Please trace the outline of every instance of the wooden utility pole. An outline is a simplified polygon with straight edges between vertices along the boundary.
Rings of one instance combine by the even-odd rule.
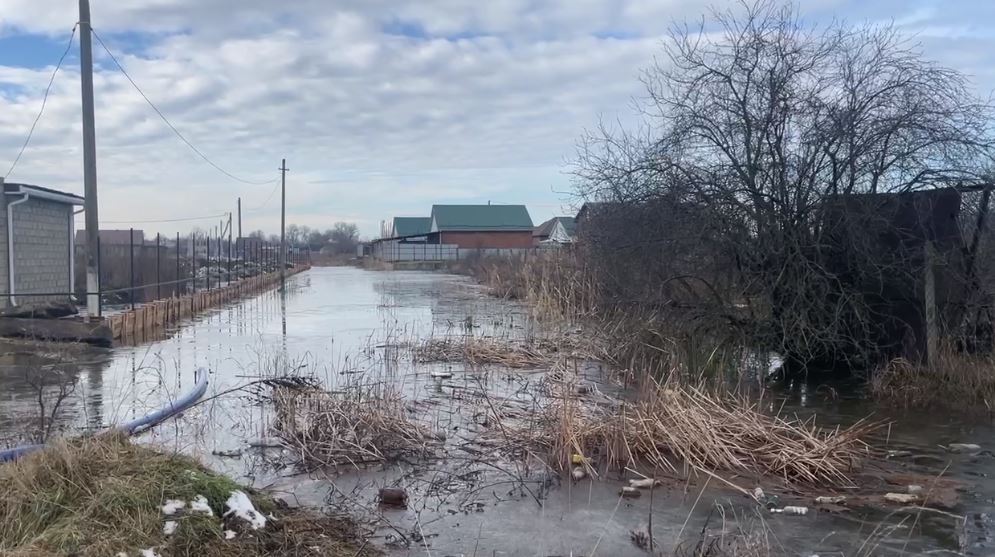
[[[99,257],[98,253],[99,231],[95,142],[94,101],[93,89],[91,29],[89,0],[79,0],[80,54],[82,111],[85,226],[86,240],[86,270],[87,316],[101,316],[100,297]]]
[[[281,222],[280,245],[280,251],[279,262],[280,268],[281,288],[283,288],[285,280],[286,260],[285,216],[286,202],[286,198],[285,181],[286,173],[289,169],[286,166],[286,159],[282,159],[281,169]]]

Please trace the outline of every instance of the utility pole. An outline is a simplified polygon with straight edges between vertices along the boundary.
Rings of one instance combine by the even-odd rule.
[[[285,276],[286,250],[285,227],[286,192],[285,185],[285,180],[286,172],[289,170],[286,166],[286,159],[282,159],[281,169],[281,223],[280,246],[280,255],[279,260],[280,268],[281,288],[284,288]]]
[[[240,196],[237,200],[237,218],[238,234],[237,238],[242,238],[242,230],[241,207],[241,201]]]
[[[98,252],[99,232],[96,163],[95,134],[91,31],[89,0],[79,0],[80,52],[82,110],[85,229],[87,261],[86,268],[87,317],[101,316],[100,293],[100,281],[98,269],[99,259]]]

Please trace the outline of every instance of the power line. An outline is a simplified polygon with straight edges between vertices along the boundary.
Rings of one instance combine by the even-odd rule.
[[[275,193],[279,187],[280,183],[276,183],[271,191],[263,203],[256,207],[252,208],[246,209],[246,212],[254,212],[259,211],[266,207],[266,206],[272,198]]]
[[[50,92],[56,76],[63,62],[71,49],[78,24],[77,22],[73,28],[65,50],[59,60],[58,63],[51,76],[45,91],[41,107],[31,126],[23,145],[11,165],[4,177],[5,180],[12,173],[26,149],[32,137],[34,131],[45,109]]]
[[[213,219],[224,217],[229,214],[227,212],[213,215],[209,215],[197,217],[192,217],[169,219],[138,220],[124,221],[101,221],[105,224],[142,224],[163,223],[182,222]]]
[[[196,147],[175,127],[141,89],[128,73],[106,45],[96,30],[92,30],[93,35],[117,67],[136,90],[163,121],[176,135],[183,142],[202,159],[217,170],[228,177],[239,182],[252,185],[261,185],[271,183],[278,179],[259,181],[247,180],[234,175],[215,163]]]

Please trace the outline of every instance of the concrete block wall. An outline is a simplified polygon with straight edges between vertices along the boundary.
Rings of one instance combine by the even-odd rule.
[[[9,200],[7,196],[0,192],[0,293],[6,294],[9,290],[8,261],[7,219],[7,214],[6,205]],[[2,297],[0,300],[0,307],[5,307],[9,301],[7,297]]]
[[[15,294],[46,293],[70,292],[70,216],[73,206],[32,198],[13,207],[13,217]],[[17,296],[17,303],[55,299],[65,300],[67,296],[45,297]]]

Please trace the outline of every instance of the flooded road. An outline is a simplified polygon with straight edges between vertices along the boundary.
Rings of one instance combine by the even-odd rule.
[[[522,306],[489,297],[465,278],[422,272],[372,272],[343,267],[316,268],[289,279],[286,292],[271,291],[200,316],[162,340],[134,347],[56,349],[17,342],[0,347],[0,439],[9,445],[34,434],[54,419],[56,429],[93,430],[141,415],[191,387],[198,366],[211,370],[208,401],[143,436],[141,441],[199,456],[206,464],[245,481],[274,489],[299,504],[328,505],[354,512],[375,524],[377,542],[399,555],[647,555],[632,542],[632,533],[651,529],[659,551],[695,542],[704,525],[712,529],[765,521],[773,551],[790,555],[880,555],[956,550],[963,544],[970,555],[995,554],[989,515],[995,511],[995,460],[991,453],[949,454],[940,445],[977,442],[984,449],[995,448],[992,423],[921,413],[886,415],[848,389],[819,389],[807,384],[790,385],[766,396],[769,409],[787,414],[817,415],[820,425],[848,424],[866,416],[895,421],[870,442],[878,447],[910,452],[899,462],[911,472],[960,480],[964,490],[948,514],[892,515],[876,510],[855,508],[797,516],[759,514],[746,496],[703,478],[672,484],[636,499],[619,498],[620,481],[565,480],[539,467],[520,466],[485,450],[469,459],[459,442],[487,428],[479,413],[480,397],[523,409],[534,403],[543,378],[542,370],[472,369],[456,364],[416,364],[404,348],[423,339],[465,334],[521,339],[539,334]],[[420,421],[448,436],[439,456],[426,463],[398,463],[342,472],[302,474],[286,462],[293,460],[271,435],[272,414],[255,383],[289,370],[319,378],[327,388],[372,381],[397,384]],[[402,485],[413,495],[407,510],[380,510],[374,502],[378,487]],[[581,370],[586,380],[610,389],[594,367]],[[763,480],[731,476],[736,484],[752,488]],[[60,382],[74,385],[54,409]],[[880,524],[889,530],[866,544]],[[441,381],[430,373],[441,370],[452,376]],[[966,516],[966,527],[950,515]],[[43,393],[43,412],[38,403],[39,388]]]

